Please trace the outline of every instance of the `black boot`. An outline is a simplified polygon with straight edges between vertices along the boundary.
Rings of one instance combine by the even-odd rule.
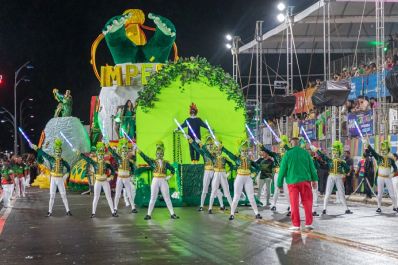
[[[381,213],[382,212],[381,208],[377,208],[376,212],[379,213]]]
[[[116,213],[118,212],[114,212],[113,214],[112,212],[112,217],[118,217],[120,216]]]
[[[134,208],[134,210],[133,208],[131,212],[134,213],[138,213],[137,209]]]
[[[398,212],[398,208],[393,208],[393,212],[394,211]]]
[[[230,215],[229,220],[232,220],[230,221],[234,220],[234,215]]]
[[[95,214],[91,214],[91,217],[89,218],[94,218],[95,216]]]
[[[150,220],[151,218],[151,216],[150,215],[146,215],[144,218],[144,220]]]
[[[208,212],[208,214],[213,214],[212,209],[209,209]]]
[[[286,216],[289,217],[291,216],[291,212],[289,210],[288,213],[287,212]]]
[[[323,215],[326,215],[326,210],[325,208],[322,212]]]
[[[258,213],[255,217],[255,219],[262,219],[262,216]]]
[[[171,217],[171,219],[179,219],[180,217],[175,214],[172,214]]]
[[[67,211],[69,212],[66,212],[67,217],[68,216],[72,216],[72,215],[71,211]]]
[[[319,216],[319,214],[315,211],[311,214],[314,216]]]
[[[352,214],[353,212],[348,209],[345,211],[345,214]]]
[[[271,206],[271,211],[276,211],[276,207],[274,205],[272,208]]]
[[[50,212],[48,212],[46,217],[51,217],[52,215],[52,213]]]
[[[198,210],[199,212],[203,211],[203,207],[199,207]]]
[[[223,211],[229,210],[224,206],[222,207],[220,207],[220,210]]]

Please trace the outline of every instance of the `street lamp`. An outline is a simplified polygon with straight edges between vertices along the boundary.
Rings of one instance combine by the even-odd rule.
[[[227,41],[231,41],[232,39],[232,35],[230,34],[226,34],[226,36],[225,37]]]
[[[228,43],[224,46],[228,49],[231,49],[232,47],[233,46],[229,43]]]
[[[25,77],[25,76],[18,80],[18,75],[22,69],[23,70],[24,68],[29,69],[33,69],[33,67],[34,66],[30,65],[30,61],[28,61],[26,62],[16,70],[14,77],[14,153],[17,154],[18,152],[17,147],[18,149],[17,144],[18,140],[17,139],[17,123],[16,119],[17,111],[17,88],[18,84],[22,81],[27,82],[31,81]]]
[[[284,22],[285,20],[285,15],[281,13],[277,15],[277,20],[280,22]]]
[[[284,11],[286,9],[286,5],[282,2],[280,2],[279,4],[278,2],[277,9],[280,11]]]

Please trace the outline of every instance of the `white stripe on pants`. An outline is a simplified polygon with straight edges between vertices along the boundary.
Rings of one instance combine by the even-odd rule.
[[[14,179],[16,191],[16,196],[19,197],[22,195],[24,198],[25,196],[25,177],[15,177]]]
[[[2,198],[4,207],[10,207],[10,201],[14,188],[14,184],[3,184],[3,191]]]
[[[280,193],[279,189],[277,185],[278,181],[278,175],[276,172],[274,175],[274,189],[273,202],[273,206],[275,206],[275,208],[279,197],[279,193]],[[288,207],[290,207],[290,201],[289,192],[286,181],[285,182],[285,178],[283,183],[283,187],[284,195],[285,193],[287,199]]]
[[[49,212],[52,213],[52,211],[55,199],[55,198],[57,187],[59,192],[66,210],[68,213],[69,209],[68,202],[67,200],[65,187],[63,178],[61,177],[51,177],[50,186],[50,193],[49,208]]]
[[[136,192],[136,188],[133,182],[131,181],[133,180],[130,180],[131,184],[130,187],[131,185],[131,196],[133,203],[135,200]],[[128,199],[128,195],[127,194],[125,188],[123,188],[123,193],[122,193],[126,206],[130,205],[130,203]],[[134,206],[132,209],[135,209],[135,203]]]
[[[316,208],[318,205],[318,189],[316,188],[317,189],[312,188],[313,196],[313,212],[316,212]]]
[[[152,216],[151,215],[153,210],[158,196],[159,191],[159,189],[161,193],[168,209],[171,215],[175,214],[174,213],[173,207],[171,201],[169,193],[169,186],[167,180],[164,179],[166,178],[159,178],[155,177],[152,179],[151,188],[151,195],[149,204],[148,209],[148,215]]]
[[[260,178],[258,181],[259,183],[258,192],[257,196],[260,201],[262,191],[265,184],[266,188],[266,204],[268,204],[270,203],[271,185],[271,178],[267,178],[263,179]]]
[[[326,189],[325,194],[324,201],[324,205],[323,209],[325,210],[327,209],[328,201],[335,185],[336,185],[337,191],[336,197],[340,197],[339,198],[344,207],[348,210],[345,197],[345,190],[343,181],[342,177],[329,175],[327,181]]]
[[[208,192],[208,189],[214,174],[214,171],[210,170],[206,170],[204,171],[203,182],[203,186],[202,190],[201,199],[200,207],[202,207],[204,206],[204,202]]]
[[[116,183],[116,187],[114,203],[114,209],[117,210],[118,208],[119,199],[120,199],[123,186],[126,188],[126,191],[128,199],[133,210],[134,208],[135,210],[135,205],[132,196],[132,192],[131,181],[129,177],[127,178],[122,178],[118,177]]]
[[[240,198],[240,196],[244,188],[245,191],[247,195],[249,201],[256,215],[258,214],[258,211],[256,203],[254,197],[254,192],[253,181],[251,177],[249,176],[243,176],[238,174],[234,182],[234,196],[233,201],[231,207],[231,215],[234,215],[236,209]]]
[[[112,214],[114,210],[111,195],[110,185],[108,181],[95,181],[94,188],[94,195],[92,207],[92,214],[95,214],[99,199],[100,198],[101,190],[102,189],[104,190],[105,196],[106,198]]]
[[[230,206],[232,205],[232,199],[230,194],[228,181],[227,178],[226,172],[215,172],[213,177],[212,184],[212,191],[210,196],[209,209],[213,209],[212,208],[214,201],[215,196],[217,195],[219,202],[221,207],[223,207],[223,197],[219,191],[220,184],[221,184],[223,191],[224,194],[227,199]]]
[[[384,178],[379,176],[377,180],[377,184],[378,192],[377,196],[378,204],[378,208],[381,208],[382,197],[383,195],[384,185],[384,183],[387,188],[389,195],[392,200],[393,204],[393,207],[396,208],[397,206],[396,196],[394,191],[393,184],[391,178]]]

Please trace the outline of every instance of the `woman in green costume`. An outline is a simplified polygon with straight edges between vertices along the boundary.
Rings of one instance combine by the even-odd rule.
[[[124,137],[123,132],[124,131],[130,138],[135,139],[135,131],[136,127],[135,114],[135,105],[130,101],[132,100],[127,100],[127,101],[119,115],[119,119],[121,123],[121,128],[119,132],[120,139]]]

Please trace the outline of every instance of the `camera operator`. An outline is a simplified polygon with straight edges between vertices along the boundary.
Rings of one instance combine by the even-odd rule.
[[[366,150],[358,164],[358,168],[356,174],[358,177],[358,185],[360,184],[362,180],[364,180],[362,184],[363,186],[364,184],[364,194],[365,192],[367,198],[372,198],[372,193],[371,189],[368,184],[367,186],[366,179],[368,180],[371,187],[373,187],[374,183],[374,172],[375,174],[374,167],[375,169],[374,164],[373,158],[368,150]],[[361,191],[362,187],[358,189]]]

